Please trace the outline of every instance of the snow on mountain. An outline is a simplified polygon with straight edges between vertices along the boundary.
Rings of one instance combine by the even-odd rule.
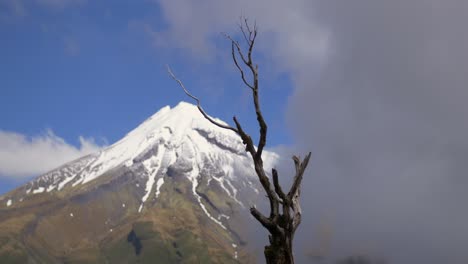
[[[195,105],[182,102],[172,109],[168,106],[161,109],[116,143],[96,153],[75,160],[37,178],[28,184],[25,190],[27,195],[34,195],[40,193],[58,191],[80,185],[89,184],[111,170],[124,166],[132,170],[139,170],[146,183],[141,198],[140,212],[143,208],[148,198],[154,192],[157,199],[165,178],[173,169],[182,172],[191,181],[193,194],[208,217],[222,226],[222,224],[206,210],[196,189],[200,182],[201,175],[209,175],[208,183],[214,179],[230,197],[243,206],[238,196],[239,189],[248,187],[257,193],[256,184],[256,178],[251,159],[247,154],[239,137],[232,131],[220,128],[212,124],[203,117]],[[271,168],[278,158],[276,154],[265,151],[264,156],[264,163],[267,168]]]

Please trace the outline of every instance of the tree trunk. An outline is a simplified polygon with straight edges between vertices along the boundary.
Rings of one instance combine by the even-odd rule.
[[[294,259],[292,249],[292,242],[291,235],[287,233],[286,238],[284,238],[278,235],[269,235],[270,241],[270,246],[265,246],[264,253],[267,264],[294,264]]]

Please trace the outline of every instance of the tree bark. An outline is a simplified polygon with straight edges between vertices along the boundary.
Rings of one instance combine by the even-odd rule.
[[[287,236],[283,237],[276,235],[269,235],[271,245],[265,246],[264,253],[267,264],[289,264],[294,263],[294,258],[292,250],[292,241],[291,236],[285,235]]]

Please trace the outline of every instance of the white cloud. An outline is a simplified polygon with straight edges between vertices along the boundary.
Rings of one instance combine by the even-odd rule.
[[[258,43],[260,49],[274,55],[274,59],[281,71],[308,67],[311,62],[315,64],[323,61],[328,56],[329,34],[325,28],[316,23],[314,11],[309,1],[303,0],[294,1],[264,0],[253,1],[247,0],[234,1],[224,0],[203,0],[199,1],[181,0],[159,0],[158,2],[162,9],[164,17],[168,23],[167,29],[161,30],[153,30],[145,29],[158,43],[165,42],[167,46],[185,49],[199,58],[211,55],[216,47],[212,37],[217,35],[221,32],[233,32],[240,16],[255,19],[261,32]]]
[[[76,147],[68,143],[63,139],[54,134],[52,130],[48,130],[45,134],[31,137],[18,133],[5,131],[0,130],[0,176],[7,177],[28,177],[42,174],[63,164],[85,155],[98,151],[102,147],[95,143],[93,138],[79,137],[80,146]]]

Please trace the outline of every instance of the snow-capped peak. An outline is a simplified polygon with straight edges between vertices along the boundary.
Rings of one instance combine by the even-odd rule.
[[[144,168],[139,172],[146,180],[146,185],[142,195],[140,211],[142,210],[144,203],[153,192],[157,198],[164,183],[164,177],[170,167],[178,168],[193,184],[193,193],[197,197],[195,189],[199,183],[199,175],[209,170],[206,174],[221,175],[225,177],[211,177],[208,182],[214,179],[237,202],[237,189],[233,183],[238,175],[251,176],[255,175],[250,157],[246,154],[245,149],[239,137],[232,131],[217,127],[204,118],[196,106],[185,102],[181,102],[173,108],[165,106],[116,143],[96,153],[67,164],[32,181],[25,193],[32,194],[60,190],[68,186],[74,186],[91,182],[112,169],[124,166],[130,169],[135,168]],[[264,164],[269,168],[276,161],[277,155],[270,152],[264,152]],[[250,186],[255,189],[251,184],[255,179],[250,178],[242,179],[243,186]]]
[[[134,159],[147,149],[157,143],[169,143],[175,146],[183,144],[188,137],[194,139],[193,133],[199,133],[203,131],[209,134],[212,138],[216,138],[221,144],[238,152],[241,152],[243,148],[238,138],[233,132],[216,127],[203,117],[195,105],[184,102],[180,102],[177,106],[171,109],[168,105],[149,118],[119,141],[100,152],[98,159],[94,163],[100,167],[93,171],[83,179],[83,183],[91,181],[106,171],[124,163],[128,166],[132,164]],[[207,152],[209,143],[205,141],[197,141],[197,145]],[[199,139],[197,134],[194,138]]]

